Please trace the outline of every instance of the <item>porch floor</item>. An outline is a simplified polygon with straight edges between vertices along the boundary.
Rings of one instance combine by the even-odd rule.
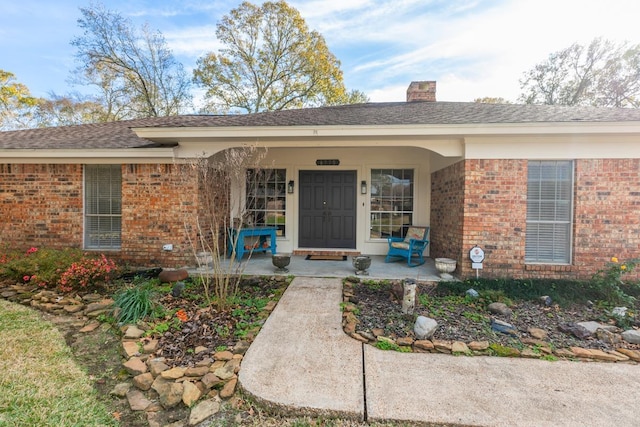
[[[304,255],[292,255],[288,273],[275,273],[276,268],[272,265],[270,253],[254,253],[249,260],[244,256],[239,268],[243,274],[254,275],[286,274],[301,277],[341,277],[356,276],[351,257],[343,261],[323,260],[306,260]],[[410,278],[421,282],[441,280],[435,266],[434,260],[430,258],[425,258],[425,264],[415,267],[409,267],[404,259],[389,263],[384,263],[385,255],[371,255],[371,266],[368,271],[369,275],[360,277],[372,279],[399,279]]]

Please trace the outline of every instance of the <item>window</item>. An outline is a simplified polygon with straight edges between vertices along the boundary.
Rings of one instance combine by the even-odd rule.
[[[528,161],[527,217],[525,261],[537,263],[570,263],[571,253],[572,210],[573,190],[573,161]]]
[[[246,190],[246,223],[255,226],[264,226],[277,227],[276,236],[285,236],[286,202],[286,169],[250,169],[247,171]]]
[[[371,225],[370,238],[385,238],[389,236],[404,237],[408,228],[413,223],[414,195],[414,169],[371,169],[371,176],[370,195]]]
[[[85,165],[85,249],[119,249],[121,245],[121,192],[122,174],[120,165]]]

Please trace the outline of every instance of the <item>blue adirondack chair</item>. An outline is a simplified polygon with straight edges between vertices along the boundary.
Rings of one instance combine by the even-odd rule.
[[[398,261],[393,258],[406,258],[409,267],[415,267],[424,264],[423,253],[429,242],[427,239],[429,233],[430,227],[418,226],[409,226],[405,238],[397,237],[388,237],[388,243],[389,247],[385,262]],[[414,256],[418,258],[417,262],[413,262],[412,259]]]

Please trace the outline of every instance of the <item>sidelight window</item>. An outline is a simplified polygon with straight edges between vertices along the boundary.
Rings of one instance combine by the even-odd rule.
[[[286,169],[250,169],[247,171],[246,188],[246,207],[245,224],[253,226],[261,226],[277,227],[276,236],[285,236],[286,202]]]

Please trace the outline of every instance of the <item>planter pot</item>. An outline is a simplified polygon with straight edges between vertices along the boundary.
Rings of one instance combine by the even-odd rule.
[[[368,270],[371,264],[371,258],[368,256],[354,256],[352,259],[352,264],[356,271],[355,274],[358,275],[368,275]]]
[[[439,272],[441,278],[449,280],[454,278],[451,274],[456,268],[457,264],[456,260],[448,258],[435,258],[435,267]]]
[[[277,253],[272,255],[272,263],[276,268],[275,273],[286,273],[289,271],[286,267],[290,264],[291,254]]]

